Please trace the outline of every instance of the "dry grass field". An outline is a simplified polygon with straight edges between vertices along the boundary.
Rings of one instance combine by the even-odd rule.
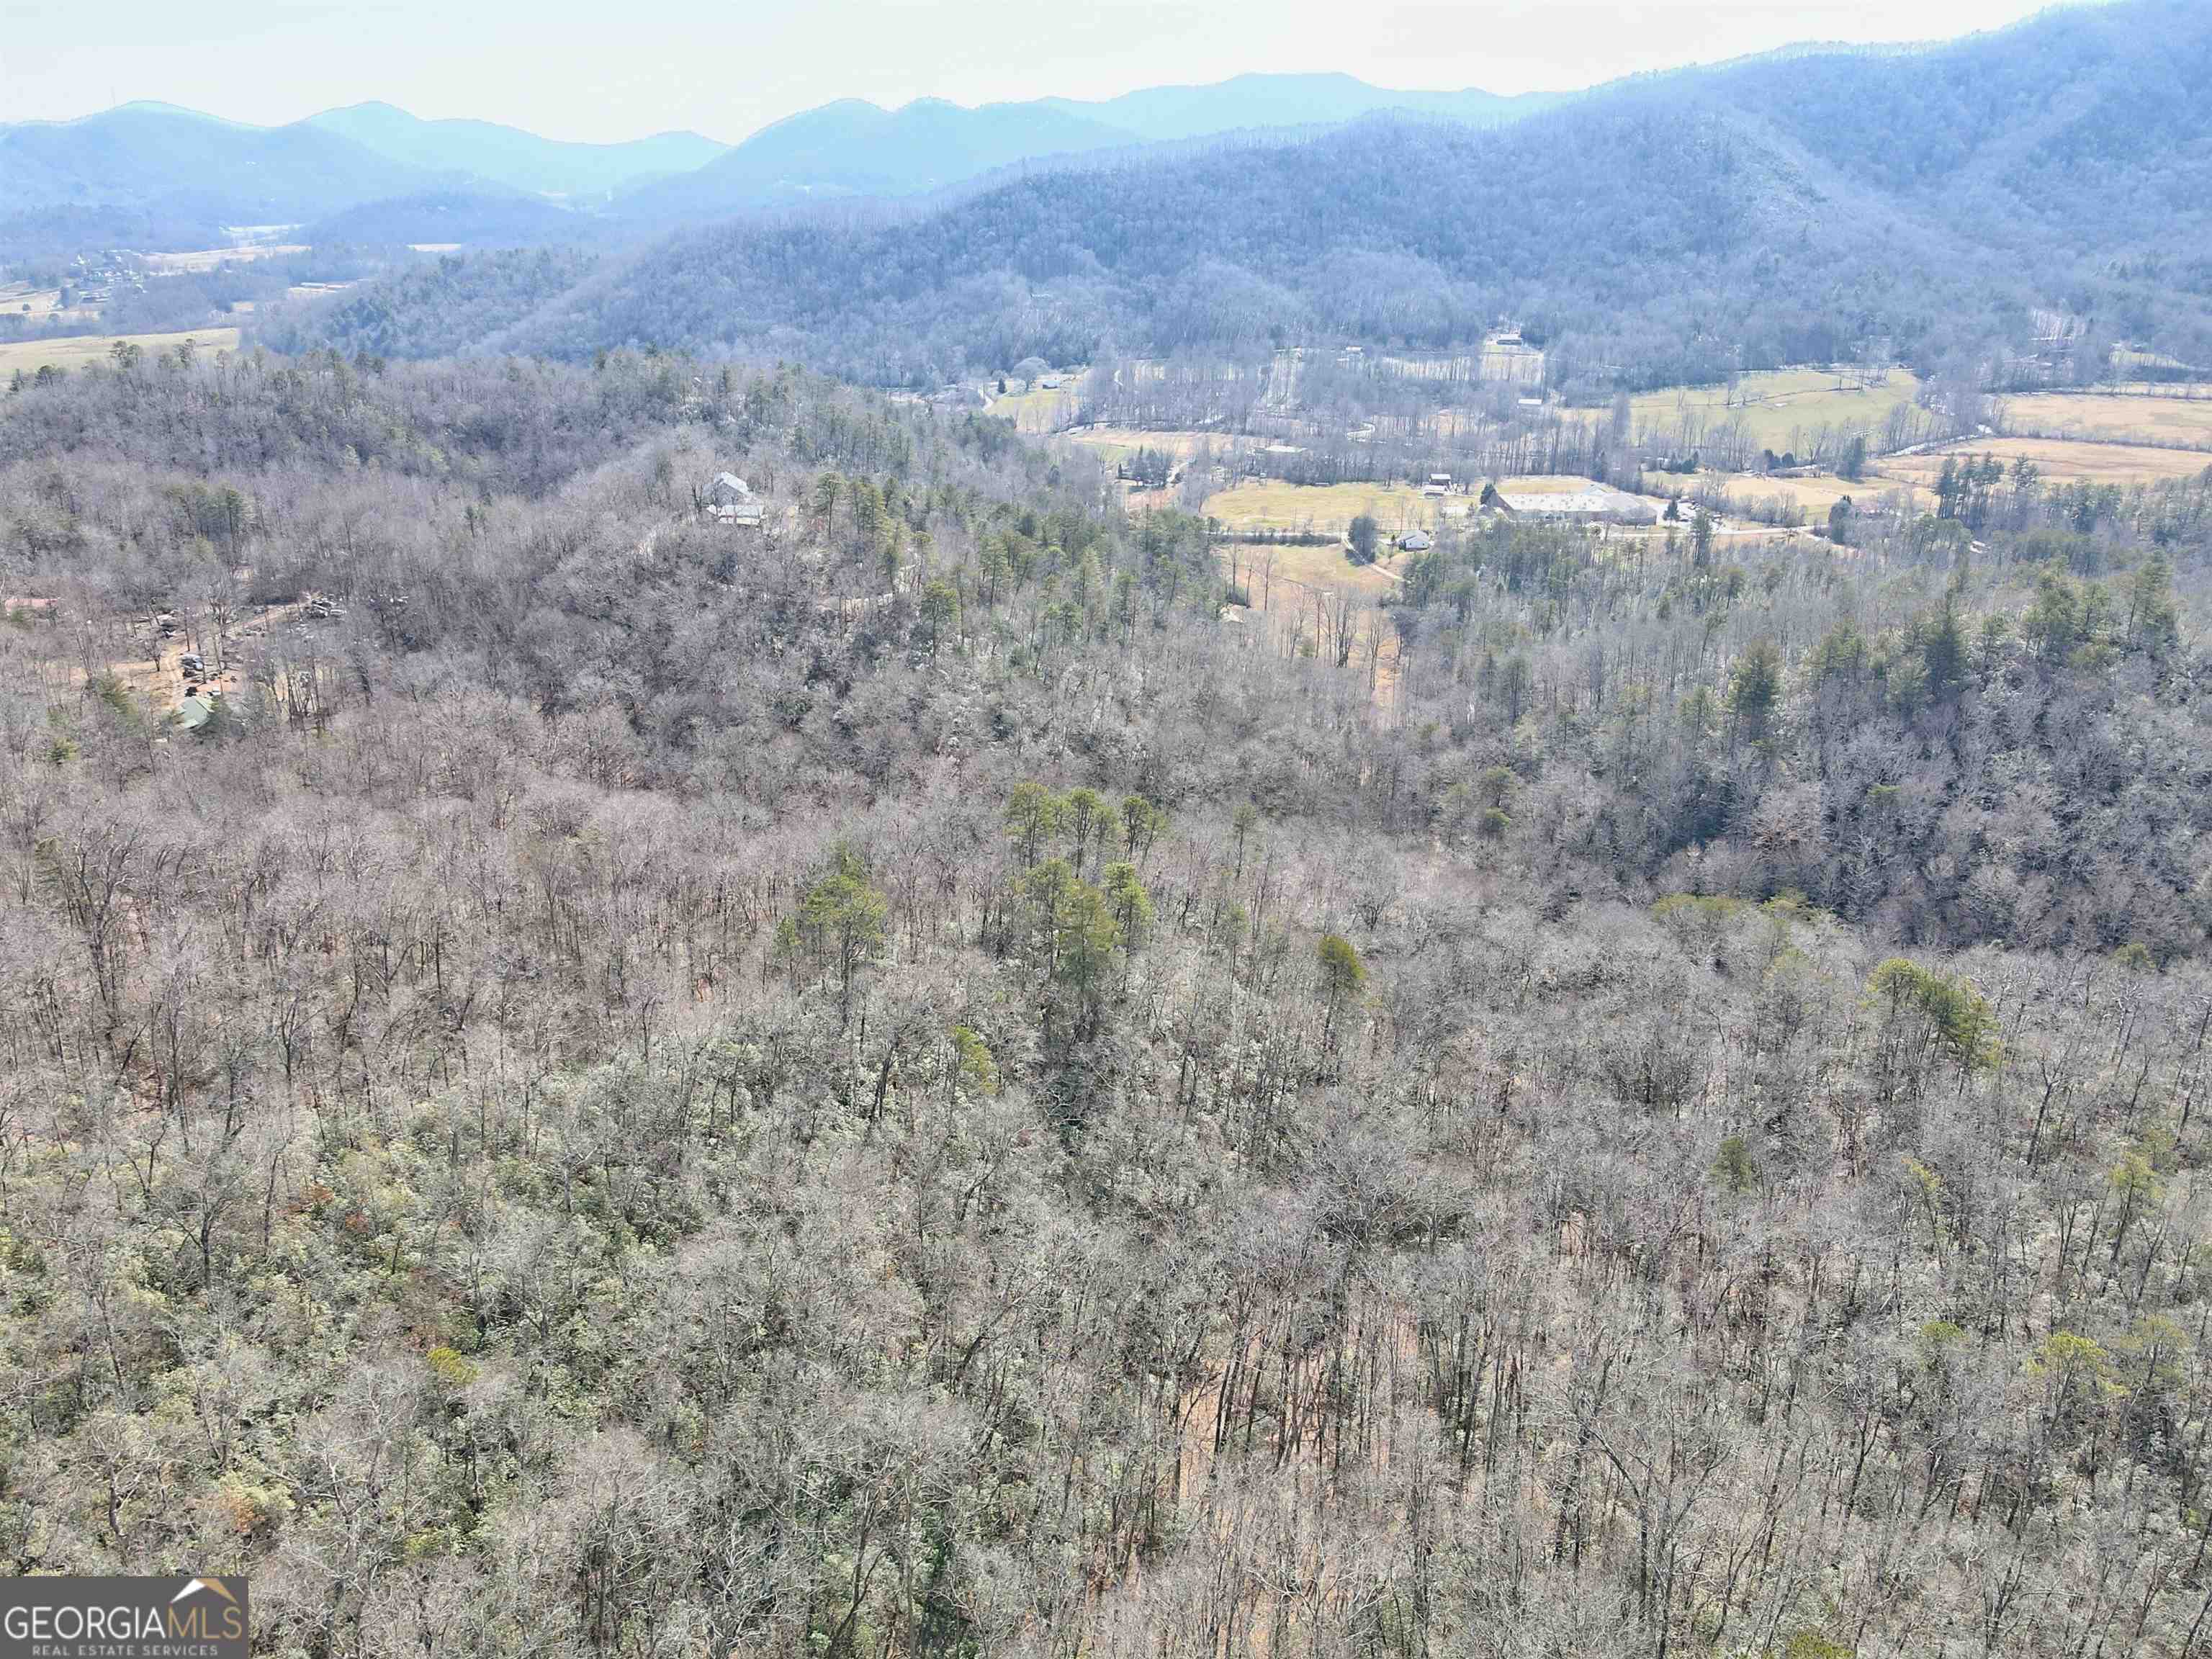
[[[1945,459],[1991,455],[2007,465],[2024,458],[2039,469],[2045,483],[2062,483],[2081,481],[2124,485],[2195,477],[2212,467],[2212,454],[2195,451],[2055,439],[2005,437],[1951,446],[1949,450],[1887,458],[1881,465],[1885,474],[1931,485],[1940,475]]]
[[[51,315],[59,308],[59,290],[55,289],[34,289],[26,282],[0,285],[0,313],[41,320]]]
[[[1257,441],[1242,435],[1187,430],[1152,430],[1100,425],[1086,427],[1057,434],[1062,441],[1097,453],[1098,457],[1110,464],[1123,460],[1144,449],[1170,454],[1179,461],[1188,461],[1203,447],[1209,447],[1218,457],[1249,450]]]
[[[1838,501],[1848,496],[1858,504],[1874,503],[1901,490],[1910,492],[1917,507],[1933,506],[1933,494],[1909,479],[1872,473],[1856,482],[1826,475],[1809,477],[1773,477],[1759,474],[1704,471],[1690,477],[1649,473],[1644,479],[1645,493],[1655,493],[1671,486],[1692,495],[1699,489],[1719,487],[1729,505],[1747,513],[1767,502],[1781,501],[1797,507],[1809,520],[1824,517]]]
[[[190,339],[199,350],[236,350],[240,345],[240,331],[234,326],[171,333],[118,336],[86,336],[49,340],[0,343],[0,377],[19,369],[28,374],[48,363],[70,370],[91,362],[106,361],[118,338],[129,340],[150,354],[172,349]]]
[[[1021,393],[994,398],[988,413],[1013,421],[1018,430],[1026,434],[1041,435],[1055,432],[1074,417],[1079,403],[1073,379],[1059,388],[1033,388]]]
[[[2113,394],[2096,392],[2042,392],[2012,396],[1997,400],[1996,426],[2009,435],[2077,440],[2212,451],[2212,396]]]
[[[257,244],[197,251],[152,253],[143,256],[147,267],[156,273],[171,274],[209,271],[225,263],[242,262],[307,252],[307,245],[289,244]]]
[[[1893,409],[1914,403],[1920,383],[1909,371],[1893,368],[1883,384],[1863,388],[1849,375],[1839,390],[1838,376],[1831,371],[1808,368],[1751,374],[1743,377],[1733,402],[1725,386],[1670,387],[1636,396],[1631,403],[1637,431],[1678,428],[1686,422],[1711,429],[1741,421],[1755,444],[1778,450],[1792,447],[1793,437],[1850,423],[1876,435]]]
[[[1275,531],[1340,536],[1359,514],[1372,514],[1385,536],[1433,527],[1437,518],[1435,501],[1404,483],[1347,483],[1322,486],[1297,485],[1273,480],[1248,480],[1208,497],[1204,511],[1232,532]]]
[[[1370,566],[1355,565],[1341,544],[1300,545],[1226,544],[1217,549],[1224,570],[1249,591],[1255,608],[1266,606],[1267,585],[1272,577],[1274,607],[1281,608],[1285,584],[1309,590],[1343,589],[1373,597],[1395,591],[1400,582],[1395,568],[1407,556],[1395,554]]]

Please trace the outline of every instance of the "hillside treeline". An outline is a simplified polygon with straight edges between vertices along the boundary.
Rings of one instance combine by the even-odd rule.
[[[2204,688],[2212,483],[2086,493],[1974,465],[1927,519],[1839,518],[1839,540],[1753,544],[1688,523],[1670,544],[1518,526],[1444,538],[1386,609],[1240,570],[1237,612],[1197,520],[1127,519],[1000,423],[888,405],[812,379],[613,355],[602,366],[167,360],[34,385],[0,403],[3,868],[0,868],[0,1556],[13,1571],[242,1571],[266,1650],[320,1655],[475,1653],[1733,1655],[2202,1653],[2212,1588],[2204,1213],[2212,829]],[[167,724],[131,687],[144,653],[188,643],[238,677],[198,732]],[[691,489],[729,467],[765,501],[757,532],[702,523]]]

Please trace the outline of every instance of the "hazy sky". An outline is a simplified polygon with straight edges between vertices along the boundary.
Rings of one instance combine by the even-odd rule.
[[[893,105],[927,94],[969,104],[1048,95],[1098,98],[1144,85],[1215,81],[1242,71],[1339,70],[1399,88],[1566,88],[1635,71],[1732,57],[1804,40],[1900,41],[1942,37],[2007,24],[2040,9],[2041,0],[1496,0],[1462,5],[1439,0],[655,0],[629,5],[578,0],[7,0],[0,17],[0,120],[70,118],[132,98],[161,100],[253,123],[279,124],[334,105],[382,98],[424,116],[475,115],[570,139],[611,140],[684,126],[732,142],[778,117],[845,95]]]

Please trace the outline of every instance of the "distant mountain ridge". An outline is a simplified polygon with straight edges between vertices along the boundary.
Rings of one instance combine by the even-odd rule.
[[[234,223],[299,222],[380,197],[452,187],[461,180],[441,171],[392,161],[338,134],[301,125],[264,130],[156,105],[125,106],[70,122],[33,122],[0,126],[0,201],[11,214],[52,208],[127,207]]]
[[[0,124],[0,214],[58,209],[123,208],[234,222],[319,222],[385,200],[528,195],[649,228],[812,203],[920,197],[1011,167],[1252,129],[1320,129],[1394,108],[1486,125],[1550,106],[1573,94],[1397,91],[1331,75],[1245,75],[1209,86],[1162,86],[1089,102],[1053,98],[969,106],[924,98],[891,110],[857,99],[839,100],[769,124],[733,147],[690,131],[671,131],[618,143],[571,143],[486,120],[423,118],[377,100],[322,112],[283,126],[258,126],[159,102],[135,102],[71,121]],[[544,218],[544,234],[558,238],[568,222]],[[520,215],[487,212],[486,217],[517,225]]]
[[[919,100],[891,111],[861,100],[842,100],[775,122],[705,166],[630,192],[617,204],[622,215],[651,220],[724,215],[796,202],[921,195],[1021,161],[1134,146],[1143,142],[1136,133],[1040,103],[987,105],[973,110],[940,100]]]
[[[799,202],[920,196],[1012,167],[1245,131],[1325,129],[1382,112],[1400,111],[1488,126],[1553,106],[1577,94],[1541,93],[1507,98],[1477,89],[1432,92],[1381,89],[1343,74],[1251,75],[1208,85],[1156,87],[1094,101],[1049,98],[969,107],[935,99],[920,99],[892,111],[861,100],[836,100],[770,125],[696,172],[664,179],[622,200],[617,211],[643,220],[695,219]]]
[[[1336,337],[1431,349],[1462,347],[1500,314],[1521,319],[1550,345],[1553,379],[1585,387],[1715,380],[1734,368],[1837,359],[1881,339],[1919,364],[1969,363],[2025,335],[2032,311],[2053,307],[2193,362],[2212,353],[2212,132],[2200,96],[2212,79],[2212,9],[2192,0],[2128,0],[2064,10],[1936,50],[1792,54],[1634,82],[1490,129],[1374,116],[1326,135],[1093,167],[1045,167],[915,215],[707,226],[594,270],[568,290],[520,294],[526,270],[420,288],[405,278],[332,308],[296,339],[404,354],[419,328],[445,341],[467,335],[443,309],[481,287],[500,296],[477,348],[572,356],[629,343],[799,359],[851,377],[919,386],[1000,368],[1026,356],[1080,362],[1102,349],[1156,353]]]
[[[531,194],[575,201],[604,198],[659,175],[686,173],[707,165],[728,151],[729,147],[691,131],[668,131],[617,143],[584,143],[548,139],[513,126],[472,119],[422,119],[387,103],[367,102],[311,115],[302,125],[342,136],[390,160],[430,171],[458,172]]]
[[[1245,74],[1212,84],[1147,88],[1099,101],[1042,99],[1041,105],[1100,122],[1152,142],[1185,139],[1241,130],[1340,125],[1368,115],[1395,111],[1438,117],[1481,126],[1547,109],[1577,95],[1577,92],[1498,95],[1479,88],[1434,91],[1380,88],[1341,72],[1319,74]]]

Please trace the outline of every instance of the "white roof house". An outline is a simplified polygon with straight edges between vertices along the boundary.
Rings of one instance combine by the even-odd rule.
[[[726,471],[714,477],[704,493],[703,501],[706,515],[716,522],[756,527],[763,522],[763,507],[745,481]]]

